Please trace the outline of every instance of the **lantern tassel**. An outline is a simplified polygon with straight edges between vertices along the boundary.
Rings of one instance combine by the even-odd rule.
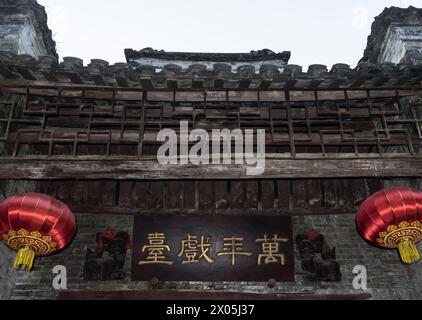
[[[35,257],[35,253],[31,248],[27,247],[20,249],[17,254],[14,264],[14,269],[18,269],[22,268],[24,270],[29,271],[32,269]]]
[[[410,240],[407,239],[399,243],[398,247],[401,258],[403,262],[407,264],[411,264],[416,262],[420,260],[420,255],[416,246],[414,242]]]

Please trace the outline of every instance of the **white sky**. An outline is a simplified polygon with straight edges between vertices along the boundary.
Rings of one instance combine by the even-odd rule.
[[[310,64],[320,63],[330,66],[340,62],[350,64],[353,68],[362,56],[374,17],[380,14],[384,7],[394,6],[407,7],[411,5],[422,8],[422,0],[407,1],[403,0],[251,0],[79,0],[39,0],[39,3],[45,6],[49,15],[49,25],[52,30],[57,43],[60,57],[71,56],[83,58],[86,65],[93,58],[101,58],[111,63],[125,62],[124,49],[129,48],[137,50],[147,47],[169,51],[212,52],[245,52],[266,48],[277,52],[292,51],[291,63],[306,67]]]

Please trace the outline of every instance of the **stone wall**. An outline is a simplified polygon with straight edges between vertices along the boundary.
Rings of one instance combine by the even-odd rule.
[[[4,300],[9,299],[12,291],[15,284],[16,274],[12,267],[14,258],[14,253],[5,246],[0,243],[0,300]]]
[[[353,289],[353,267],[357,265],[363,265],[367,268],[368,278],[368,289],[365,293],[370,293],[376,299],[422,299],[422,271],[420,270],[422,262],[409,266],[401,264],[398,254],[395,250],[382,250],[369,245],[358,236],[355,229],[354,214],[338,216],[307,216],[294,218],[294,233],[298,234],[314,229],[321,230],[330,244],[337,247],[337,258],[341,265],[343,280],[338,283],[308,282],[303,279],[300,262],[296,260],[296,283],[278,283],[275,288],[269,289],[265,283],[183,283],[171,282],[161,283],[156,289],[185,290],[227,290],[262,293],[266,292],[317,293],[336,293],[340,294],[363,293]],[[20,272],[16,273],[16,285],[12,294],[12,299],[53,299],[57,293],[52,287],[53,275],[52,270],[55,265],[65,265],[68,273],[68,290],[151,290],[150,284],[143,282],[131,282],[130,277],[130,254],[128,255],[125,267],[127,273],[125,281],[85,282],[83,278],[83,270],[86,251],[88,247],[95,248],[95,239],[96,233],[104,231],[107,227],[112,226],[118,229],[125,230],[132,234],[133,216],[101,215],[86,215],[77,215],[78,233],[71,246],[61,253],[53,256],[37,259],[34,269],[31,273]]]
[[[52,33],[47,24],[47,16],[44,7],[40,6],[35,0],[0,0],[0,51],[5,51],[12,52],[16,54],[27,54],[36,57],[48,55],[58,58],[55,47],[55,43],[52,38]],[[9,299],[16,282],[18,272],[13,269],[13,262],[16,254],[0,243],[0,300],[5,299]],[[27,181],[8,181],[2,180],[0,183],[0,201],[7,197],[20,193],[30,192],[36,190],[36,183]],[[1,105],[0,115],[4,118],[8,111],[5,105]],[[0,99],[4,99],[9,100],[9,96],[5,94],[1,94]],[[3,155],[6,153],[2,144],[0,148],[0,154]],[[0,129],[3,133],[5,123],[1,123]]]
[[[404,62],[420,63],[421,61],[417,60],[413,61],[412,59],[417,56],[418,52],[422,56],[422,26],[418,25],[392,25],[389,29],[381,49],[380,55],[378,59],[378,63],[389,62],[397,64],[405,60]]]
[[[10,299],[12,291],[15,286],[16,279],[18,274],[18,272],[13,269],[13,264],[15,257],[15,252],[14,252],[1,243],[0,244],[0,300]],[[26,182],[10,181],[0,181],[0,202],[6,198],[14,195],[18,193],[23,193],[34,190],[36,183],[27,181]]]
[[[55,43],[52,38],[52,33],[47,24],[47,16],[44,7],[40,6],[35,0],[0,0],[0,51],[5,51],[12,52],[16,54],[26,54],[35,57],[50,55],[58,58],[55,47]]]
[[[367,46],[362,61],[374,63],[412,63],[417,64],[422,63],[422,36],[421,32],[422,20],[422,9],[411,6],[407,9],[395,7],[386,8],[375,20],[372,26],[371,34],[368,38]]]
[[[0,300],[6,299],[10,298],[11,292],[14,287],[17,273],[13,268],[13,262],[16,254],[1,243],[0,244]],[[0,180],[0,203],[6,198],[14,195],[18,193],[24,193],[34,191],[36,188],[36,182],[11,180]],[[6,118],[9,116],[10,106],[8,107],[4,104],[0,103],[0,118]],[[8,94],[0,94],[0,100],[15,102],[21,101],[21,98],[13,97]],[[5,148],[4,144],[0,144],[0,156],[3,156],[9,152]],[[0,123],[0,132],[4,132],[5,130],[6,123]]]

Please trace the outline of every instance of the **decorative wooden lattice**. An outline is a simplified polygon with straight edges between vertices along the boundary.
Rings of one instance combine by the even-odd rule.
[[[155,156],[158,148],[157,134],[163,127],[178,130],[181,121],[188,121],[190,129],[202,128],[210,132],[214,129],[266,129],[266,153],[278,154],[286,158],[338,157],[383,156],[415,155],[420,152],[422,143],[422,101],[411,92],[394,90],[280,91],[143,91],[95,90],[91,89],[27,88],[11,99],[1,102],[0,128],[1,157],[49,157],[64,156],[75,157],[88,155],[103,158],[118,156],[130,157]]]

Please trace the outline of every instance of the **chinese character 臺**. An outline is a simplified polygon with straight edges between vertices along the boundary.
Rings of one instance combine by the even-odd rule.
[[[257,243],[261,243],[262,247],[262,253],[258,257],[258,265],[262,265],[262,261],[265,257],[264,263],[267,265],[272,263],[276,263],[280,262],[281,265],[285,265],[285,255],[280,253],[280,243],[284,241],[284,243],[290,240],[286,238],[281,238],[276,234],[271,240],[266,233],[263,238],[256,240]]]
[[[214,263],[214,260],[210,258],[209,253],[211,246],[209,242],[209,238],[205,238],[205,237],[201,235],[200,242],[196,236],[187,235],[186,239],[182,240],[182,247],[180,253],[177,255],[180,257],[184,256],[187,259],[182,262],[182,264],[195,263],[199,262],[199,260],[203,258],[210,264]],[[199,251],[200,253],[199,258],[198,255]]]
[[[170,252],[171,250],[170,246],[165,243],[166,238],[164,233],[154,233],[148,234],[148,245],[144,245],[142,249],[142,253],[148,252],[146,259],[139,262],[139,265],[150,264],[162,264],[171,265],[175,262],[168,261],[165,255],[165,252]]]
[[[232,261],[232,266],[236,266],[236,256],[252,256],[252,253],[244,251],[243,250],[243,244],[244,238],[240,237],[236,237],[234,236],[230,238],[224,238],[224,247],[223,251],[217,254],[217,256],[231,255]]]

